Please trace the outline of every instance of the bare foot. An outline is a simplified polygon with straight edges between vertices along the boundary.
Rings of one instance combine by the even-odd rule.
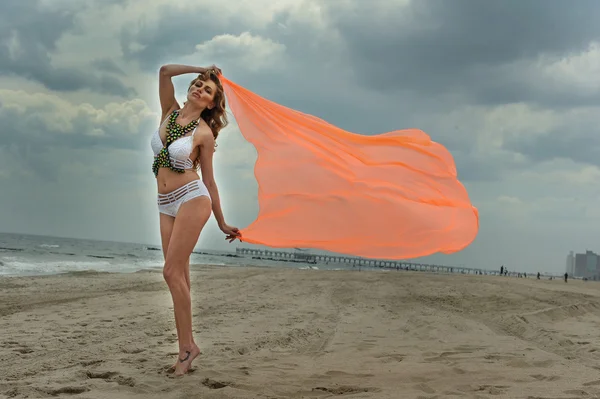
[[[194,344],[190,349],[181,351],[180,352],[178,360],[174,366],[174,374],[177,376],[181,376],[187,373],[193,361],[201,352],[198,346]]]
[[[175,362],[176,363],[169,367],[167,371],[171,373],[173,373],[176,369],[178,364],[180,363],[179,360]],[[179,353],[184,355],[180,358],[182,359],[186,357],[184,356],[187,356],[187,354],[185,350],[184,350]],[[188,372],[191,368],[191,361],[190,364],[188,368]],[[201,350],[199,354],[202,354]]]

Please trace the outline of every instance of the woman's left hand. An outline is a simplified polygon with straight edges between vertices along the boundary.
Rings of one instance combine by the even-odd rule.
[[[226,235],[226,240],[230,240],[228,241],[230,242],[234,241],[237,238],[241,237],[241,233],[240,233],[238,228],[224,224],[224,225],[220,227],[221,231]]]

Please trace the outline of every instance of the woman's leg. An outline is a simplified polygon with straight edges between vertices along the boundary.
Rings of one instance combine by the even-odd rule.
[[[175,218],[169,215],[159,213],[160,221],[160,228],[161,238],[163,253],[165,261],[166,261],[168,251],[168,247],[172,232],[174,224]],[[178,320],[175,314],[175,321],[178,337],[180,329]],[[181,346],[179,349],[181,350]]]
[[[175,317],[179,325],[178,332],[180,354],[175,373],[179,375],[184,374],[190,366],[191,362],[199,353],[199,349],[195,344],[193,339],[192,324],[191,297],[189,285],[189,258],[198,240],[201,231],[211,214],[211,200],[205,196],[200,196],[187,201],[179,208],[173,227],[168,247],[163,274],[171,293],[173,300]]]
[[[160,219],[160,228],[161,238],[163,253],[165,261],[166,261],[168,250],[168,246],[172,232],[175,219],[174,217],[165,214],[159,213]],[[190,276],[190,262],[188,257],[188,261],[186,265],[186,282],[189,291],[191,289]],[[180,329],[178,320],[175,314],[175,319],[177,334],[179,337],[180,333]],[[176,362],[171,368],[174,370],[177,364]],[[181,345],[179,349],[180,353],[182,350]]]
[[[167,256],[169,243],[175,221],[174,217],[161,213],[159,213],[160,219],[160,229],[163,254],[165,261]],[[186,266],[186,280],[188,289],[191,289],[190,270],[190,259],[188,258]]]

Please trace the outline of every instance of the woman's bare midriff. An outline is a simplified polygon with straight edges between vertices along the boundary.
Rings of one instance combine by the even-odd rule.
[[[192,181],[200,179],[199,174],[193,170],[185,170],[184,173],[179,173],[171,170],[167,168],[160,168],[158,174],[157,179],[157,183],[158,193],[166,194],[179,188]]]

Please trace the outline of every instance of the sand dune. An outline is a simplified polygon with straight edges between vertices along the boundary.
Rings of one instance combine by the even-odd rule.
[[[195,267],[192,276],[195,337],[204,351],[189,375],[174,379],[167,369],[178,355],[170,295],[159,271],[130,274],[74,273],[60,276],[0,279],[0,398],[70,397],[75,398],[422,398],[600,398],[600,286],[593,282],[545,280],[403,272],[325,271],[288,269]]]

